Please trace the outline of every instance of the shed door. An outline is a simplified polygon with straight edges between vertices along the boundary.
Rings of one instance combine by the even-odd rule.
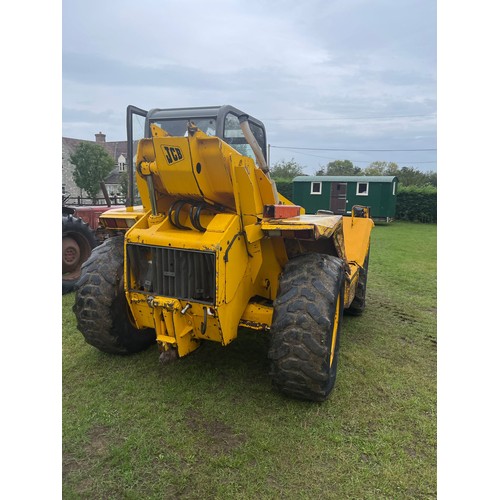
[[[334,212],[334,214],[340,215],[345,214],[346,210],[346,199],[347,183],[336,182],[332,182],[331,187],[330,210]]]

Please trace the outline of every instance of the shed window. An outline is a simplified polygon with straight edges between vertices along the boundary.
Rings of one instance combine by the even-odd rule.
[[[311,182],[311,193],[309,194],[321,195],[322,191],[322,182]]]
[[[358,182],[357,185],[356,195],[361,196],[368,196],[369,184],[370,183],[362,182]]]
[[[396,195],[396,183],[394,180],[393,185],[393,193],[391,194]]]

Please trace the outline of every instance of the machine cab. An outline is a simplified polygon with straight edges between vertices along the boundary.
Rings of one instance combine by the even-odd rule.
[[[207,135],[218,137],[243,155],[256,160],[255,154],[245,138],[239,122],[239,117],[246,113],[230,105],[221,106],[156,109],[148,111],[132,106],[127,107],[127,126],[128,158],[134,158],[136,141],[145,137],[151,137],[151,124],[158,126],[173,136],[181,137],[187,135],[187,128],[188,122],[192,122]],[[267,143],[265,127],[261,121],[247,114],[249,126],[267,163]],[[133,186],[133,180],[135,165],[131,165],[133,168],[129,169],[129,186]],[[144,125],[144,130],[137,130],[137,117],[142,117]],[[133,192],[129,189],[128,201],[127,205],[133,205]]]
[[[151,137],[150,125],[155,124],[174,136],[187,136],[187,125],[188,121],[194,122],[198,128],[208,135],[217,136],[242,154],[255,160],[255,156],[250,146],[243,135],[238,118],[245,113],[229,105],[216,107],[187,108],[173,109],[153,109],[147,113],[145,125],[145,137]],[[265,126],[261,121],[249,116],[250,127],[267,161]]]

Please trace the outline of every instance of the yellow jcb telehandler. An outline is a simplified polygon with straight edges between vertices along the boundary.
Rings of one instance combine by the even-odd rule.
[[[127,109],[127,126],[129,169],[127,208],[109,210],[99,218],[112,236],[94,250],[82,269],[82,275],[78,283],[74,308],[79,328],[87,342],[104,352],[122,354],[137,352],[156,342],[164,359],[183,357],[195,350],[202,341],[214,341],[226,345],[234,341],[241,326],[270,334],[270,374],[273,385],[284,394],[301,399],[321,401],[327,398],[335,383],[339,353],[339,339],[344,309],[358,315],[364,308],[371,231],[373,224],[367,207],[354,207],[349,216],[326,213],[310,215],[278,193],[266,162],[266,130],[260,121],[231,106],[143,110],[130,105]],[[144,121],[144,138],[137,143],[134,139],[134,125],[141,116]],[[142,205],[134,205],[134,173]]]

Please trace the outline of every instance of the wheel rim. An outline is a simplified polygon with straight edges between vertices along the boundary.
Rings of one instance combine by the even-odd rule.
[[[335,309],[335,313],[334,322],[332,330],[331,352],[330,353],[330,368],[332,365],[335,353],[335,349],[339,326],[340,306],[341,294],[339,293],[337,297]]]
[[[91,253],[92,249],[86,238],[76,233],[69,233],[62,236],[62,274],[63,280],[73,280],[79,278],[82,264],[88,259]]]
[[[79,245],[75,239],[70,237],[64,237],[62,241],[62,267],[63,273],[72,272],[78,264],[80,259],[81,254]]]

